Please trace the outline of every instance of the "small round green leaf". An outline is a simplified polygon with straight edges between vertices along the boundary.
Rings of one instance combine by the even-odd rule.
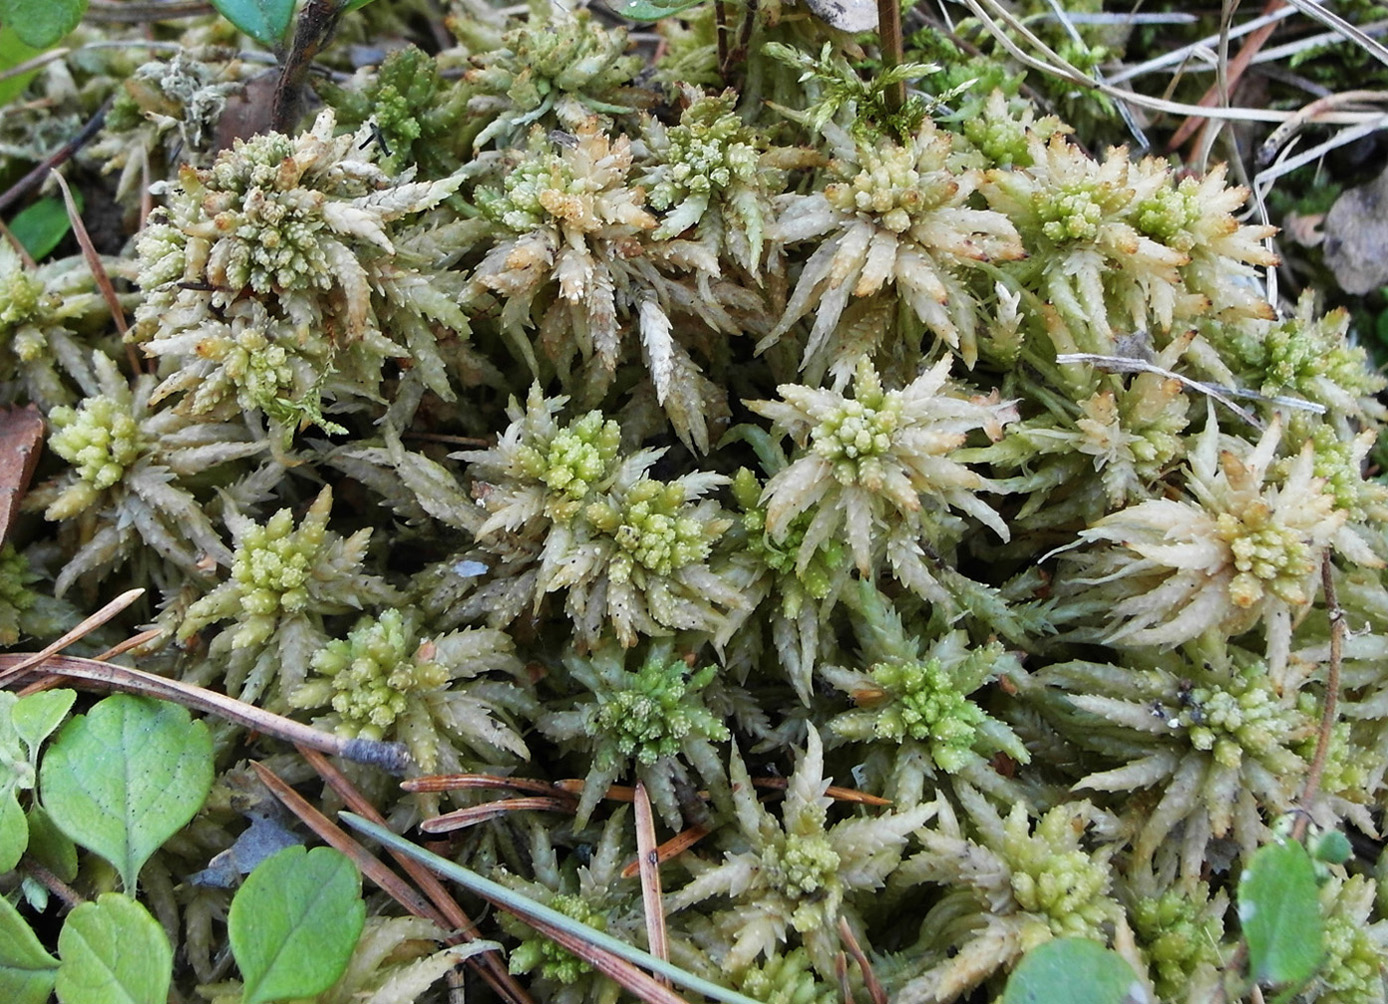
[[[295,0],[212,0],[213,6],[241,31],[267,47],[277,48],[285,38],[295,6]]]
[[[14,868],[26,849],[29,838],[29,831],[24,812],[18,801],[13,788],[0,792],[0,873],[7,872]]]
[[[1278,985],[1301,985],[1314,974],[1324,955],[1323,938],[1324,925],[1319,903],[1314,864],[1306,850],[1298,841],[1286,841],[1263,846],[1253,855],[1240,877],[1238,889],[1238,913],[1248,950],[1252,976],[1257,982]]]
[[[86,10],[88,0],[0,0],[0,21],[12,27],[20,40],[29,46],[43,49],[55,44],[77,26]]]
[[[663,18],[674,16],[703,2],[703,0],[627,0],[615,9],[618,14],[631,20],[644,21],[657,21]]]
[[[5,898],[0,897],[0,998],[11,1004],[44,1004],[48,1001],[53,988],[58,961],[48,954],[25,920]]]
[[[29,748],[31,755],[37,752],[38,747],[58,726],[71,708],[76,698],[75,691],[68,689],[57,689],[35,693],[19,699],[11,710],[11,717],[16,732]],[[36,207],[37,203],[17,216],[11,225],[12,232],[18,236],[18,224],[25,214]],[[67,217],[64,209],[63,214],[64,234],[66,230]],[[43,256],[29,247],[30,252],[37,258]]]
[[[232,951],[244,979],[244,1004],[254,1004],[315,995],[332,986],[345,970],[362,931],[365,913],[357,869],[345,855],[324,846],[308,851],[300,845],[282,850],[263,861],[250,875],[232,900],[227,921]]]
[[[1077,938],[1061,938],[1043,944],[1027,953],[1008,980],[1001,1004],[1150,1004],[1151,1000],[1146,988],[1127,961],[1115,952],[1092,940]]]
[[[94,902],[83,903],[72,911],[59,934],[58,945],[61,960],[56,975],[56,991],[61,1004],[159,1004],[167,999],[172,971],[172,950],[163,929],[141,904],[121,893],[104,893]]]
[[[39,773],[44,805],[55,824],[73,840],[110,861],[120,873],[125,889],[133,892],[140,869],[154,851],[195,816],[210,789],[213,776],[212,745],[204,723],[191,721],[188,712],[179,705],[126,695],[113,695],[96,704],[87,715],[70,719],[46,751]]]

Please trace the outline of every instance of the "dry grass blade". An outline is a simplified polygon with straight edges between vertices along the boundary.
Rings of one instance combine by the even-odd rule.
[[[459,830],[493,818],[514,812],[531,810],[550,811],[572,814],[575,808],[574,803],[568,799],[549,796],[528,796],[494,801],[479,805],[462,808],[421,822],[418,827],[425,833],[436,834]]]
[[[252,761],[251,765],[260,779],[279,801],[325,842],[349,857],[362,873],[409,912],[436,924],[443,930],[449,930],[448,920],[419,893],[369,852],[354,838],[321,813],[272,771],[259,762]]]
[[[651,805],[643,783],[637,782],[635,796],[635,829],[642,894],[644,919],[651,953],[662,960],[669,961],[668,934],[663,910],[657,844]]]
[[[528,792],[538,795],[555,795],[555,786],[547,782],[524,778],[514,778],[484,774],[447,774],[443,775],[430,775],[407,779],[400,783],[400,787],[407,792],[441,792],[461,790],[491,790],[502,789]]]
[[[55,674],[100,685],[107,689],[155,697],[223,718],[257,732],[397,773],[403,772],[410,762],[403,744],[361,739],[346,739],[255,707],[225,695],[190,684],[125,667],[111,665],[92,659],[52,654],[37,662],[33,655],[0,655],[0,680],[24,673]]]
[[[1012,57],[1022,64],[1082,86],[1097,90],[1108,96],[1132,105],[1170,114],[1235,121],[1283,122],[1294,113],[1268,109],[1236,107],[1207,107],[1157,98],[1094,81],[1047,46],[1017,18],[994,0],[962,0],[994,38]],[[1338,112],[1328,115],[1323,121],[1338,124],[1358,124],[1370,117],[1361,113]],[[1023,50],[1007,32],[1013,29],[1047,58],[1041,59]],[[984,2],[992,9],[992,13],[984,7]]]
[[[865,986],[873,1004],[888,1004],[888,996],[846,919],[839,917],[838,930],[842,944],[858,966],[863,978]]]
[[[656,862],[661,865],[692,847],[710,833],[710,829],[702,825],[695,825],[684,830],[655,848]],[[620,877],[629,879],[637,876],[642,866],[639,858],[625,866]]]
[[[640,998],[654,1004],[680,1004],[684,999],[659,983],[637,966],[656,972],[683,986],[728,1004],[756,1004],[751,998],[697,976],[550,908],[464,867],[432,853],[385,828],[345,811],[341,817],[352,827],[415,858],[437,872],[496,905],[511,912]]]
[[[121,594],[40,651],[20,658],[15,662],[0,669],[0,687],[30,668],[43,662],[103,624],[128,607],[146,592],[143,588],[134,588]]]
[[[1214,34],[1109,75],[1109,83],[1113,85],[1173,66],[1189,63],[1192,59],[1212,52],[1212,46],[1218,44],[1221,35]],[[1295,14],[1295,9],[1284,6],[1230,29],[1228,39],[1233,39],[1275,24]]]
[[[1312,0],[1283,0],[1304,14],[1324,24],[1358,46],[1379,61],[1388,66],[1388,48],[1327,7]]]
[[[417,861],[393,848],[388,847],[391,856],[406,872],[417,887],[449,922],[444,927],[453,932],[449,937],[449,943],[477,940],[480,935],[475,924],[432,872]],[[385,820],[342,772],[318,751],[300,745],[297,750],[350,809],[380,826],[386,826]],[[493,952],[477,957],[469,957],[468,964],[477,968],[492,987],[513,1004],[533,1004],[529,996]]]
[[[1214,106],[1217,102],[1227,105],[1227,97],[1241,77],[1252,59],[1266,42],[1276,27],[1276,23],[1269,23],[1252,34],[1232,60],[1227,60],[1227,45],[1233,33],[1223,29],[1218,40],[1222,51],[1216,68],[1221,71],[1219,80],[1204,93],[1198,103],[1201,108]],[[1183,145],[1188,138],[1209,119],[1203,117],[1191,117],[1184,122],[1168,143],[1168,149],[1174,150]],[[1264,15],[1270,15],[1286,5],[1284,0],[1269,0],[1263,11]]]

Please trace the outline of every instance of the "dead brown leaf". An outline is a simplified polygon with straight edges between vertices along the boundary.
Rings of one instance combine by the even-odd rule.
[[[1361,295],[1388,284],[1388,169],[1373,181],[1342,193],[1325,217],[1323,250],[1325,262],[1334,274],[1341,288],[1350,295]]]
[[[24,408],[11,408],[0,411],[0,541],[7,536],[10,525],[29,484],[40,456],[45,426],[44,420],[35,405],[30,404]]]

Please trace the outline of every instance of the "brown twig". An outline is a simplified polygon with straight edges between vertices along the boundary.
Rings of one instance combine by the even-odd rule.
[[[863,977],[865,987],[873,1004],[888,1004],[888,996],[846,919],[840,915],[838,923],[838,932],[842,943],[850,956],[854,959]]]
[[[313,61],[332,35],[344,7],[335,0],[307,0],[297,14],[291,45],[283,57],[281,73],[272,101],[271,129],[283,133],[291,132],[300,116],[304,86]]]
[[[400,783],[400,787],[407,792],[435,792],[484,789],[504,789],[528,792],[538,795],[554,795],[555,789],[551,783],[527,778],[516,778],[482,774],[446,774],[442,775],[430,775],[407,779]]]
[[[146,592],[144,588],[135,588],[124,592],[84,619],[80,623],[38,652],[27,656],[19,657],[19,661],[0,670],[0,687],[25,671],[43,662],[96,629],[130,606]]]
[[[79,905],[86,901],[82,895],[44,866],[31,858],[27,858],[20,867],[25,873],[45,887],[49,892],[61,899],[69,909]]]
[[[408,753],[402,744],[364,739],[347,739],[263,710],[230,697],[194,685],[129,668],[72,656],[52,655],[35,664],[32,656],[17,654],[0,654],[0,679],[22,673],[59,675],[99,685],[104,688],[168,700],[294,744],[302,744],[329,754],[381,768],[393,773],[403,773],[409,763]]]
[[[321,839],[353,860],[362,874],[414,915],[431,921],[444,930],[448,929],[448,920],[417,891],[368,851],[354,838],[321,813],[264,764],[252,760],[251,765],[261,781],[277,799]]]
[[[423,821],[418,825],[421,831],[431,834],[437,834],[459,830],[499,816],[519,811],[533,810],[558,812],[572,814],[575,810],[575,803],[568,798],[551,796],[529,796],[515,798],[501,799],[452,811]]]
[[[664,962],[670,960],[667,928],[662,905],[659,866],[660,862],[650,801],[642,782],[637,782],[635,797],[635,828],[644,915],[649,951]]]
[[[661,864],[672,859],[692,847],[710,833],[710,829],[698,823],[684,830],[655,848],[656,861]],[[634,878],[640,873],[641,863],[639,858],[626,865],[620,874],[621,878]]]
[[[448,921],[445,927],[454,932],[447,940],[451,943],[476,940],[480,935],[476,925],[430,870],[412,858],[388,847],[391,855],[410,877],[418,888]],[[381,826],[387,825],[385,819],[340,770],[318,751],[299,745],[298,751],[351,810]],[[478,957],[468,958],[468,964],[478,968],[489,984],[513,1004],[533,1004],[529,996],[509,972],[491,952]]]
[[[130,2],[126,0],[90,0],[84,18],[93,22],[120,23],[143,23],[203,16],[214,12],[215,8],[202,0],[154,0],[150,2]]]
[[[0,213],[7,209],[22,196],[49,176],[50,171],[68,160],[83,146],[93,138],[103,125],[105,117],[114,100],[114,95],[107,99],[93,116],[76,135],[50,154],[0,196]]]
[[[1322,584],[1329,623],[1329,653],[1324,704],[1315,751],[1298,801],[1303,811],[1298,814],[1293,826],[1292,837],[1300,841],[1308,827],[1312,805],[1318,793],[1328,754],[1333,731],[1337,716],[1345,625],[1343,609],[1339,605],[1334,579],[1332,556],[1327,552],[1323,560],[1321,572]]]
[[[901,25],[899,0],[877,0],[881,60],[884,72],[891,71],[900,65],[904,51]],[[905,81],[896,81],[885,91],[885,100],[888,113],[898,113],[905,104]]]
[[[730,71],[730,49],[727,37],[730,30],[727,21],[726,4],[721,0],[714,0],[713,8],[715,21],[715,31],[717,50],[717,56],[719,71],[725,82]]]

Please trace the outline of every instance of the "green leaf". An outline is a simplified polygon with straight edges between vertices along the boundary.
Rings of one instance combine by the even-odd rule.
[[[1145,987],[1126,960],[1115,952],[1092,940],[1077,938],[1062,938],[1047,942],[1028,952],[1008,979],[1001,1004],[1148,1004],[1150,998]]]
[[[122,893],[104,893],[94,902],[83,903],[72,911],[57,938],[61,961],[56,974],[56,991],[61,1004],[159,1004],[167,999],[172,971],[172,950],[164,930],[142,905]]]
[[[227,919],[231,947],[244,981],[244,1004],[254,1004],[315,995],[332,986],[345,970],[362,930],[365,912],[357,869],[345,855],[325,846],[308,851],[299,846],[287,848],[266,859],[250,874],[233,899]]]
[[[43,259],[58,245],[72,228],[63,199],[56,197],[48,197],[36,201],[17,214],[9,224],[10,230],[36,261]],[[74,196],[81,210],[80,191],[74,191]],[[44,696],[47,692],[31,695],[31,697]]]
[[[295,0],[212,0],[213,6],[237,28],[267,47],[277,48],[285,38],[295,7]]]
[[[0,998],[11,1004],[46,1004],[52,992],[58,961],[46,952],[28,924],[9,901],[0,896]]]
[[[44,804],[55,824],[73,840],[110,861],[121,874],[125,889],[133,891],[141,867],[153,852],[192,818],[207,796],[213,777],[212,745],[204,723],[191,721],[188,712],[178,705],[126,695],[113,695],[96,704],[88,714],[68,721],[43,758],[40,775]]]
[[[659,2],[659,0],[628,0],[616,7],[616,11],[620,16],[639,21],[655,21],[678,14],[703,2],[703,0],[674,0],[674,2]]]
[[[28,826],[28,842],[27,853],[62,881],[70,882],[77,876],[78,866],[76,847],[70,838],[58,829],[42,806],[35,804],[30,806],[27,816]]]
[[[52,46],[76,27],[86,10],[88,0],[0,0],[0,21],[13,28],[19,39],[27,45],[42,49]]]
[[[24,812],[17,799],[14,789],[11,788],[0,794],[0,873],[7,872],[14,868],[23,854],[28,844],[29,832]]]
[[[8,70],[23,63],[39,54],[42,50],[25,44],[13,29],[7,25],[0,25],[0,71]],[[8,103],[23,93],[38,70],[31,70],[15,77],[0,80],[0,107]]]
[[[8,691],[0,690],[0,791],[11,791],[17,788],[33,788],[33,774],[31,765],[12,720],[12,711],[18,701],[17,696]]]
[[[1238,892],[1238,914],[1249,953],[1251,972],[1257,983],[1301,985],[1314,974],[1323,957],[1323,919],[1320,911],[1314,865],[1306,850],[1299,842],[1288,841],[1265,845],[1253,855],[1239,879]]]
[[[71,708],[76,698],[75,691],[68,689],[56,689],[32,694],[19,700],[11,710],[11,718],[16,732],[29,748],[31,756],[36,754],[39,746],[58,726]],[[27,248],[34,257],[41,257],[26,243]],[[18,236],[15,227],[19,220],[18,216],[10,228]],[[63,209],[63,220],[67,220],[66,213]]]

